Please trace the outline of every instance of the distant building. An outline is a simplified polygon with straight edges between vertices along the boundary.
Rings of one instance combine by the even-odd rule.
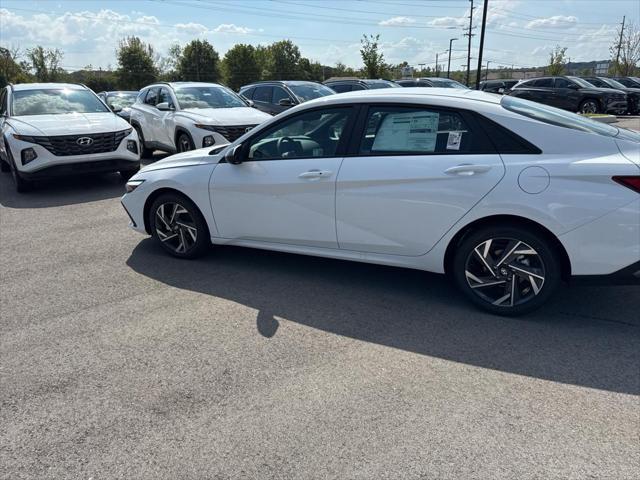
[[[597,63],[594,69],[594,75],[599,76],[603,76],[608,74],[610,66],[610,62],[606,61],[608,62],[603,62]]]
[[[410,66],[405,66],[401,68],[401,74],[402,78],[413,78],[414,69]]]

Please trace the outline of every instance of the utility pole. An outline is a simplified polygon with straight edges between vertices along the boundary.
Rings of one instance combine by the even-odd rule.
[[[476,90],[479,89],[480,78],[481,74],[482,61],[484,42],[486,22],[488,6],[488,0],[484,0],[482,20],[481,33],[479,50],[478,61],[478,69],[476,79]],[[488,63],[487,65],[487,71],[488,69]]]
[[[448,59],[447,74],[447,78],[450,78],[450,70],[451,56],[452,46],[452,42],[457,40],[457,38],[454,38],[449,40],[449,46]]]
[[[471,50],[471,44],[473,33],[472,35],[473,23],[473,14],[474,8],[473,4],[474,0],[470,0],[471,5],[470,9],[468,33],[464,34],[464,36],[468,36],[468,47],[467,66],[466,81],[466,85],[469,86],[470,80],[470,72]]]
[[[623,16],[622,26],[621,28],[619,41],[617,49],[616,61],[616,65],[615,68],[618,69],[618,73],[620,73],[619,65],[619,61],[620,53],[623,37],[624,30],[625,26],[625,22],[626,16]]]
[[[439,73],[438,62],[439,53],[436,53],[436,61],[435,63],[436,77],[439,77]]]

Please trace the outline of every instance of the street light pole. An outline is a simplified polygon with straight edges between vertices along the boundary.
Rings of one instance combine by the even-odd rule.
[[[452,42],[457,40],[457,38],[454,38],[449,40],[449,46],[448,59],[447,74],[447,78],[450,78],[450,70],[451,56],[452,46]]]

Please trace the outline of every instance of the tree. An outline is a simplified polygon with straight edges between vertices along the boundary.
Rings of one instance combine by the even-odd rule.
[[[118,90],[118,85],[116,76],[114,72],[108,69],[103,71],[102,67],[95,71],[92,65],[88,65],[84,67],[84,69],[75,71],[68,74],[68,80],[74,83],[82,83],[96,92],[114,90]]]
[[[364,68],[367,78],[378,78],[382,76],[385,69],[384,58],[383,54],[379,50],[379,34],[374,36],[372,35],[369,36],[365,34],[361,40],[361,47],[360,51],[364,65]]]
[[[299,63],[301,59],[301,55],[298,47],[289,40],[275,42],[268,47],[266,73],[265,78],[269,80],[286,80],[299,78],[300,72]]]
[[[228,86],[236,91],[242,86],[260,80],[262,72],[256,58],[256,50],[252,45],[244,44],[237,44],[227,51],[223,60],[223,68],[225,75],[225,81]]]
[[[610,70],[612,74],[622,76],[633,76],[640,61],[640,32],[632,22],[626,26],[622,36],[622,40],[620,43],[620,29],[616,34],[615,42],[610,46],[610,52],[612,56],[612,60]],[[618,48],[620,53],[618,58]],[[619,60],[616,62],[616,57]]]
[[[0,47],[0,88],[4,87],[7,83],[21,83],[29,81],[29,74],[26,68],[19,62],[20,54],[20,50],[16,47],[8,48]]]
[[[560,47],[559,45],[554,48],[550,53],[550,63],[547,69],[547,74],[551,76],[555,76],[562,75],[564,72],[566,63],[566,53],[567,47]]]
[[[181,80],[178,70],[178,66],[182,55],[182,49],[178,43],[171,45],[168,50],[168,54],[165,56],[160,58],[157,63],[157,67],[159,72],[159,78],[163,81],[177,81]]]
[[[335,66],[330,70],[330,75],[337,77],[353,77],[357,76],[357,72],[352,68],[347,66],[341,62],[337,62]]]
[[[46,49],[41,46],[37,46],[27,51],[27,58],[30,63],[30,67],[34,73],[36,80],[40,82],[52,82],[58,80],[65,73],[59,64],[63,57],[63,52],[58,49]]]
[[[182,80],[213,82],[217,82],[220,77],[220,59],[218,53],[208,41],[196,39],[187,44],[182,51],[178,64],[178,72]]]
[[[117,75],[120,88],[125,89],[137,90],[155,81],[158,73],[154,63],[154,50],[152,46],[143,42],[139,37],[131,36],[120,41],[117,53],[118,66]]]
[[[300,74],[300,78],[304,80],[311,81],[320,82],[325,80],[325,68],[318,62],[313,62],[304,57],[300,59],[299,66]]]

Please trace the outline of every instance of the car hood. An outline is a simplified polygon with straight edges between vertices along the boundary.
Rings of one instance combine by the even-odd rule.
[[[605,88],[591,87],[586,87],[579,90],[583,93],[595,93],[607,95],[611,95],[618,94],[625,95],[625,92],[621,90]]]
[[[234,107],[232,108],[193,108],[181,110],[180,113],[196,121],[208,124],[224,126],[239,125],[253,125],[261,123],[273,117],[268,114],[251,107]]]
[[[212,149],[212,147],[208,147],[172,155],[168,157],[143,167],[140,171],[141,173],[171,168],[186,167],[205,164],[215,163],[219,159],[218,155],[209,155],[209,153]],[[218,148],[220,144],[215,147]]]
[[[78,113],[47,115],[35,115],[10,117],[9,122],[19,134],[26,135],[46,136],[90,134],[124,130],[131,127],[127,122],[118,116],[110,112],[102,113]]]

